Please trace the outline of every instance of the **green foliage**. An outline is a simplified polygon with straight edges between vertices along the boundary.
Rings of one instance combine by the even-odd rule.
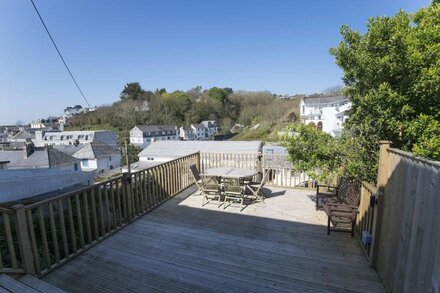
[[[228,101],[228,96],[233,93],[233,90],[230,88],[222,88],[214,87],[208,90],[208,94],[210,97],[219,101],[225,106]]]
[[[324,181],[329,181],[335,178],[344,172],[344,150],[340,141],[334,138],[329,134],[322,131],[314,127],[301,124],[293,124],[286,129],[287,134],[282,138],[282,142],[288,151],[290,159],[296,170],[307,172],[310,177]]]
[[[142,150],[139,147],[129,144],[127,146],[128,159],[130,164],[131,164],[138,161],[139,160],[138,155]],[[125,147],[124,149],[124,156],[122,159],[121,165],[123,166],[127,165],[125,153]]]
[[[412,150],[414,154],[424,157],[433,158],[440,158],[440,122],[431,116],[420,114],[420,116],[410,124],[410,126],[407,130],[408,134],[413,140],[417,140],[418,143],[414,145]]]
[[[135,100],[140,99],[144,96],[145,92],[140,85],[139,82],[130,82],[132,83],[127,83],[124,87],[123,91],[121,93],[120,97],[122,100],[125,99],[130,99]]]
[[[363,178],[375,180],[376,174],[378,140],[393,140],[393,146],[415,152],[417,154],[440,160],[438,139],[432,136],[439,133],[440,109],[440,5],[434,3],[412,15],[401,11],[392,17],[378,17],[368,20],[368,32],[361,34],[344,25],[341,30],[343,41],[329,52],[336,57],[336,62],[344,71],[345,92],[350,98],[353,104],[350,114],[350,118],[345,125],[347,132],[346,136],[351,136],[356,142],[358,153],[353,157],[351,172],[358,171]],[[429,125],[426,129],[419,125]],[[364,145],[357,145],[360,141]]]

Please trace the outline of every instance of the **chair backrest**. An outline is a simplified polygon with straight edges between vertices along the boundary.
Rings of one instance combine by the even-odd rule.
[[[202,179],[201,177],[202,183],[202,190],[207,191],[218,191],[220,186],[219,187],[219,183],[216,177],[203,177]]]
[[[338,197],[347,204],[350,205],[354,206],[358,206],[360,202],[360,191],[361,183],[357,178],[351,177],[342,177],[341,180],[338,190]]]
[[[232,193],[241,194],[242,190],[242,187],[239,179],[229,178],[225,178],[223,182],[224,184],[225,192],[228,193]]]
[[[265,172],[261,181],[257,188],[257,192],[260,191],[261,187],[262,189],[266,183],[267,180],[269,175],[269,172]]]
[[[201,179],[200,174],[196,166],[197,165],[192,164],[194,165],[190,165],[190,169],[194,178],[196,181],[200,181]]]
[[[265,174],[264,174],[262,179],[260,183],[261,188],[262,187],[266,184],[269,174],[269,172],[265,172]]]

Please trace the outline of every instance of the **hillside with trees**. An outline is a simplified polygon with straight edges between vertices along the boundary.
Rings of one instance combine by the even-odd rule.
[[[214,87],[204,90],[199,86],[186,91],[167,92],[166,89],[158,89],[151,91],[143,89],[137,81],[125,85],[118,100],[111,105],[98,107],[95,111],[74,116],[68,120],[68,129],[106,129],[115,131],[122,141],[123,137],[128,137],[128,131],[136,124],[174,124],[178,126],[188,125],[206,120],[218,120],[223,133],[229,133],[235,124],[242,124],[245,128],[236,130],[238,139],[248,139],[277,140],[276,135],[277,131],[289,124],[296,122],[299,114],[298,105],[300,99],[287,100],[281,99],[269,92],[259,92],[239,91],[235,92],[230,88],[224,88]]]

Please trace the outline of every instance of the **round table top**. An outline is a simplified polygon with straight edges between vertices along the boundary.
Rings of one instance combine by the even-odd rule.
[[[257,171],[249,169],[241,168],[222,167],[218,168],[212,168],[208,169],[202,174],[200,175],[205,176],[215,176],[225,178],[246,178],[251,177],[258,174]]]

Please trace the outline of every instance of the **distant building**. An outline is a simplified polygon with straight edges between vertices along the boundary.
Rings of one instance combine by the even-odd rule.
[[[69,107],[71,106],[65,108],[64,111],[64,117],[68,118],[73,116],[78,115],[82,113],[92,112],[96,110],[96,108],[84,108],[80,105],[76,105],[72,107]]]
[[[351,108],[351,104],[347,98],[343,96],[327,97],[323,96],[321,97],[303,97],[300,103],[300,118],[302,123],[308,125],[312,125],[328,133],[333,136],[339,136],[343,128],[343,124],[348,117],[346,112]]]
[[[179,128],[179,136],[181,140],[196,140],[197,138],[195,133],[193,129],[194,128],[188,127],[183,127],[183,126]]]
[[[30,132],[31,131],[25,130],[24,129],[13,135],[15,136],[10,137],[9,141],[18,143],[21,142],[25,142],[30,141],[35,138],[35,134]]]
[[[262,151],[263,154],[275,154],[284,155],[288,154],[287,148],[275,143],[268,143],[263,146]]]
[[[0,135],[1,133],[0,139],[2,139],[2,141],[10,141],[8,140],[22,130],[26,129],[25,128],[24,126],[12,125],[3,125],[1,126],[0,127]]]
[[[71,131],[55,132],[51,132],[35,131],[35,138],[34,142],[37,147],[49,146],[58,145],[70,145],[87,144],[92,142],[99,143],[103,143],[115,148],[117,147],[117,140],[116,136],[112,131],[102,130],[98,130],[94,131]]]
[[[191,124],[191,128],[193,129],[195,136],[197,140],[203,139],[208,136],[207,135],[205,131],[206,130],[204,125],[200,123],[196,124]]]
[[[202,121],[201,123],[205,128],[205,135],[208,137],[210,137],[218,133],[219,129],[217,121],[213,120],[208,120],[210,121]]]
[[[55,146],[53,147],[62,152],[66,153],[80,160],[81,160],[81,170],[87,172],[93,171],[99,174],[111,170],[115,169],[120,167],[121,155],[120,151],[117,149],[105,144],[92,142],[88,144],[75,146]]]
[[[55,149],[34,150],[32,145],[28,144],[26,148],[22,150],[0,151],[0,161],[10,161],[7,165],[8,169],[29,169],[50,168],[54,168],[62,170],[80,171],[80,160]]]
[[[164,140],[179,140],[179,133],[178,128],[174,125],[137,125],[131,129],[130,134],[130,143],[139,147],[144,148],[150,144],[155,141]]]
[[[64,129],[65,119],[64,117],[58,118],[49,117],[48,119],[39,119],[31,122],[30,127],[32,129],[37,130],[52,131],[63,131]]]
[[[80,105],[76,105],[72,107],[69,107],[71,106],[65,108],[64,111],[64,116],[66,117],[70,117],[83,113],[84,110],[82,106]]]

